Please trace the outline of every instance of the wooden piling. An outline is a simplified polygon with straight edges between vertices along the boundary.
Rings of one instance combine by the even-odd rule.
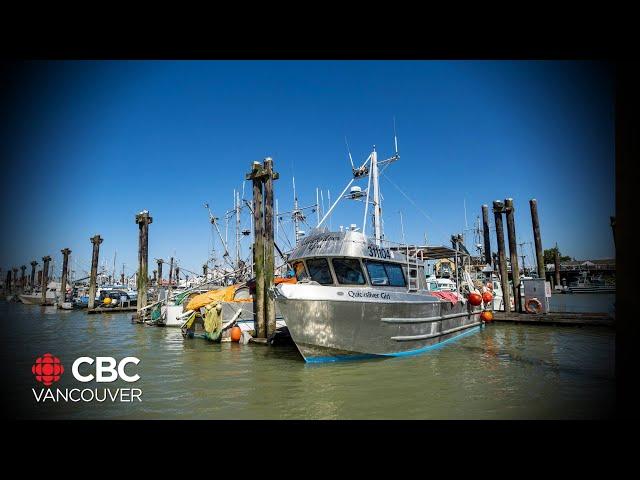
[[[46,294],[48,282],[49,263],[51,259],[49,255],[42,258],[43,262],[42,278],[41,289],[42,289],[41,294],[41,304],[44,305],[46,304]]]
[[[203,275],[205,279],[205,281],[207,280],[208,270],[208,265],[206,264],[204,264],[202,268],[203,268]]]
[[[616,217],[614,216],[610,216],[610,223],[612,230],[613,237],[614,243],[614,250],[616,247]]]
[[[60,251],[63,255],[63,260],[61,280],[61,300],[58,304],[59,309],[62,303],[66,302],[66,290],[68,270],[68,259],[71,252],[70,248],[65,248]]]
[[[511,305],[510,300],[511,296],[509,287],[506,260],[504,235],[502,215],[504,208],[503,202],[497,200],[493,202],[493,207],[496,231],[498,249],[499,267],[503,295],[504,307],[506,312],[511,312]]]
[[[17,267],[13,267],[12,269],[13,275],[12,277],[13,285],[12,287],[14,291],[17,291],[19,287],[18,274],[17,276],[18,269]]]
[[[533,230],[537,264],[537,269],[538,277],[543,279],[546,278],[546,274],[544,262],[544,257],[541,238],[537,206],[537,199],[532,199],[529,201],[532,220],[532,224]]]
[[[274,285],[274,271],[275,267],[274,242],[273,207],[274,200],[273,189],[273,181],[279,178],[279,174],[273,171],[273,162],[272,158],[268,157],[264,160],[264,169],[266,173],[264,181],[264,262],[265,299],[265,311],[266,333],[267,337],[276,331],[276,322],[275,299],[270,293]]]
[[[173,275],[173,267],[174,259],[172,256],[170,259],[169,269],[169,273],[168,278],[169,285],[168,287],[170,293],[172,289]]]
[[[12,282],[11,274],[12,276],[11,269],[8,269],[7,272],[5,283],[5,294],[10,294],[12,293],[11,280]]]
[[[561,283],[560,260],[558,246],[556,241],[555,249],[554,262],[554,267],[555,285],[560,287]]]
[[[22,265],[20,268],[21,272],[21,276],[20,287],[22,291],[24,291],[26,286],[26,277],[25,272],[27,267],[25,266],[27,265]]]
[[[520,299],[520,277],[517,250],[517,244],[514,213],[515,211],[512,198],[507,198],[504,203],[506,216],[508,241],[511,267],[513,288],[514,308],[516,312],[521,311]]]
[[[163,260],[161,259],[156,259],[157,265],[157,270],[158,274],[157,275],[157,285],[160,286],[162,285],[162,270]]]
[[[30,280],[29,284],[32,290],[35,286],[35,283],[36,267],[39,263],[35,260],[30,262],[31,267],[32,267],[31,271]]]
[[[179,288],[179,275],[180,269],[178,265],[176,265],[175,270],[175,276],[176,288]]]
[[[253,299],[254,311],[254,323],[255,337],[260,338],[266,338],[266,333],[265,314],[264,309],[265,305],[264,298],[265,294],[264,285],[264,244],[263,205],[263,183],[262,178],[264,174],[264,170],[259,162],[253,162],[252,167],[252,171],[246,175],[246,180],[252,180],[253,190],[253,205],[254,235],[253,258],[256,289]]]
[[[482,205],[483,232],[484,244],[485,262],[490,265],[492,264],[492,260],[490,239],[489,216],[489,210],[488,205]]]
[[[99,255],[99,251],[100,245],[103,241],[99,234],[94,235],[96,236],[89,238],[93,246],[92,255],[91,269],[90,274],[88,308],[90,310],[95,308],[95,301],[97,286],[97,274]]]
[[[139,262],[137,280],[137,310],[138,312],[147,305],[148,273],[148,229],[153,220],[148,211],[144,210],[135,216],[135,221],[139,228],[139,241],[138,256]]]

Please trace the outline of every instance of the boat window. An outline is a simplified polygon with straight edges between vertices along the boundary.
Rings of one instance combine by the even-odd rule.
[[[310,259],[306,261],[311,280],[315,281],[323,285],[333,284],[333,279],[329,267],[327,260],[320,258],[315,259]]]
[[[309,276],[302,261],[298,261],[293,264],[293,266],[295,273],[296,279],[299,281],[309,278]]]
[[[389,285],[389,279],[385,270],[383,263],[379,262],[365,261],[365,263],[369,276],[372,285]]]
[[[402,267],[399,265],[391,263],[385,263],[384,265],[387,275],[389,279],[389,285],[392,286],[402,287],[406,286],[405,278],[403,272]],[[413,269],[412,272],[416,272]]]
[[[358,259],[344,259],[333,259],[332,262],[337,279],[340,284],[355,285],[361,285],[365,284],[364,276]]]

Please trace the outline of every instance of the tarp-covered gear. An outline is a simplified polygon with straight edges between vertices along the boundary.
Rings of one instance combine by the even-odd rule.
[[[186,310],[197,310],[202,307],[212,303],[221,301],[228,302],[252,302],[252,298],[240,299],[234,299],[235,292],[241,285],[233,285],[221,289],[213,290],[197,295],[190,299],[186,307]]]
[[[446,300],[450,302],[455,305],[460,299],[457,293],[456,292],[446,291],[433,291],[435,292],[431,292],[431,294],[441,299]]]

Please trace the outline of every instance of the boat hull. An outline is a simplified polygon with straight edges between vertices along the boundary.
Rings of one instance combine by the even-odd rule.
[[[309,287],[295,286],[278,287],[277,302],[293,340],[307,363],[380,356],[397,356],[417,354],[446,340],[451,339],[481,324],[480,311],[473,311],[465,301],[454,304],[429,295],[420,295],[403,292],[389,292],[380,297],[366,297],[366,289],[360,291],[365,297],[358,297],[355,289],[344,289],[333,287],[315,287],[322,298],[312,298]],[[381,291],[369,290],[379,295]]]
[[[47,296],[44,304],[42,303],[42,299],[41,295],[34,295],[24,294],[19,296],[20,300],[23,304],[32,305],[41,305],[50,306],[54,304],[56,300],[54,297]]]

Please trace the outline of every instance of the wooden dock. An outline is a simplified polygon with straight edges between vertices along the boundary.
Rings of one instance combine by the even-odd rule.
[[[136,312],[138,307],[134,306],[130,306],[128,307],[96,307],[92,309],[88,309],[87,312],[88,314],[111,313],[135,312]]]
[[[552,312],[545,314],[533,314],[512,312],[508,313],[498,311],[494,311],[494,321],[499,322],[525,323],[532,324],[555,325],[578,326],[601,326],[614,327],[615,323],[615,319],[611,314],[605,313],[588,313],[566,312]]]

